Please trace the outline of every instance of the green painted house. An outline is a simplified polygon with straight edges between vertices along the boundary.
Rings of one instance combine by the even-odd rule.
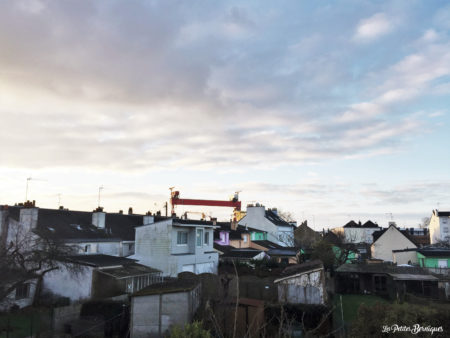
[[[418,262],[421,267],[430,268],[450,268],[450,249],[442,248],[428,248],[422,249],[417,250],[417,254]]]
[[[251,236],[251,240],[254,241],[263,240],[267,240],[267,232],[255,230],[253,229],[249,229]]]

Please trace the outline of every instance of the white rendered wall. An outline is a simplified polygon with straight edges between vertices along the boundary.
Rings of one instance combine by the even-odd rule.
[[[61,265],[60,269],[49,272],[43,276],[43,291],[49,291],[60,296],[67,297],[74,301],[89,299],[91,297],[92,275],[93,267],[80,266],[80,271],[77,273],[72,273],[65,267]]]
[[[397,229],[393,226],[390,226],[378,239],[371,247],[372,258],[379,259],[386,261],[393,261],[393,250],[398,250],[416,248],[418,247],[407,238]]]

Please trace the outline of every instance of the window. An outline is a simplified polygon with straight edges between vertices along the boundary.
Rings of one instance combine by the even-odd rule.
[[[196,245],[198,246],[202,246],[203,244],[203,229],[197,229],[196,236]]]
[[[185,231],[178,231],[177,234],[177,245],[187,245],[188,239],[188,233]]]
[[[209,245],[209,232],[205,232],[204,237],[204,243],[205,245]]]
[[[85,245],[84,251],[85,253],[89,253],[90,251],[91,245],[89,244],[87,245]]]
[[[448,227],[443,227],[443,233],[448,233],[449,231],[448,232]]]
[[[29,296],[29,283],[24,283],[20,285],[16,288],[16,297],[14,297],[18,300],[19,299],[28,298]]]
[[[246,243],[247,243],[248,239],[247,235],[243,235],[243,242]]]

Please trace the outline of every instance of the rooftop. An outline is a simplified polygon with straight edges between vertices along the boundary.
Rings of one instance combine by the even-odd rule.
[[[127,277],[144,275],[153,274],[158,274],[162,272],[156,269],[139,264],[135,263],[132,263],[119,267],[108,268],[100,270],[100,272],[111,276],[117,279],[127,278]]]
[[[140,296],[145,296],[152,295],[169,293],[184,292],[192,290],[199,285],[199,282],[194,279],[175,279],[177,280],[172,280],[160,283],[153,284],[146,287],[137,292],[132,295],[133,297]]]
[[[89,254],[85,255],[76,255],[67,257],[67,260],[73,262],[85,265],[96,267],[100,267],[117,266],[135,263],[136,260],[123,257],[119,257],[101,254]]]
[[[286,221],[282,218],[276,213],[270,209],[269,209],[265,211],[265,218],[266,218],[276,225],[279,226],[291,227],[295,228],[296,227],[292,224]]]
[[[323,264],[322,261],[318,260],[313,260],[301,264],[297,264],[289,266],[284,269],[281,274],[283,276],[290,276],[298,274],[302,272],[310,271],[313,270],[323,268]]]

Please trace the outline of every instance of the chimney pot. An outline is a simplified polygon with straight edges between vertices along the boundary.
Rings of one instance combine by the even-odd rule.
[[[119,214],[123,214],[123,210],[119,210]]]
[[[133,208],[131,207],[129,207],[128,212],[129,215],[132,215],[133,213]]]

